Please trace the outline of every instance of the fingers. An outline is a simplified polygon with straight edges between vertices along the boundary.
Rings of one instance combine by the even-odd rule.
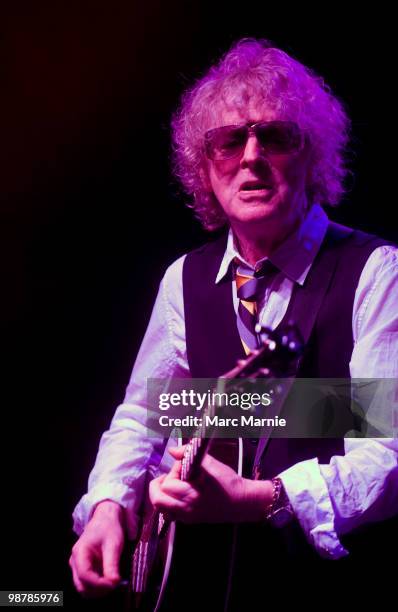
[[[171,447],[168,452],[177,460],[172,467],[169,473],[170,476],[176,478],[180,478],[181,470],[181,461],[184,455],[185,450],[187,445],[179,447]],[[216,475],[221,465],[222,469],[229,468],[210,455],[211,454],[206,453],[202,461],[201,465],[201,469],[210,474],[215,473]]]
[[[184,520],[191,511],[191,505],[195,502],[197,494],[190,486],[189,484],[175,479],[170,479],[164,478],[162,482],[161,478],[153,480],[150,484],[150,498],[152,503],[156,509],[166,514],[174,519]]]
[[[183,500],[180,500],[163,492],[160,490],[156,492],[156,495],[151,496],[152,503],[156,509],[160,511],[168,514],[172,516],[178,517],[183,510],[187,507]]]
[[[70,561],[70,565],[72,570],[73,579],[76,589],[82,594],[91,597],[99,596],[111,590],[115,585],[115,583],[106,578],[99,573],[100,560],[94,551],[79,546],[72,554]]]
[[[77,591],[86,596],[90,597],[94,597],[102,595],[116,587],[121,580],[119,572],[119,563],[122,551],[124,541],[123,532],[118,530],[109,533],[110,530],[108,525],[108,533],[99,538],[95,539],[90,531],[84,533],[72,549],[72,554],[69,563],[72,570],[73,580]]]
[[[166,494],[182,501],[185,500],[193,500],[198,497],[198,493],[193,486],[189,483],[174,479],[168,479],[166,478],[161,486],[162,492]]]
[[[83,584],[78,576],[74,563],[72,555],[69,560],[69,564],[71,568],[72,572],[73,580],[76,590],[80,593],[82,593],[84,589]]]
[[[169,473],[165,475],[165,480],[169,480],[173,479],[180,480],[181,476],[181,463],[180,461],[176,461],[171,468]]]
[[[151,481],[149,489],[150,497],[152,504],[155,505],[158,501],[160,495],[165,494],[174,497],[179,500],[182,500],[189,497],[191,498],[197,496],[197,492],[194,486],[190,483],[181,480],[173,476],[171,471],[169,474],[161,476]]]
[[[169,452],[176,460],[171,469],[168,475],[169,478],[173,478],[180,479],[181,477],[182,460],[186,446],[180,447],[173,447],[169,449]]]

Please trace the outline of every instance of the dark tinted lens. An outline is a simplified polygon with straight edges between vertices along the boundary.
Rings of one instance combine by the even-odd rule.
[[[229,159],[239,154],[244,146],[247,139],[247,126],[225,126],[208,131],[205,135],[205,143],[206,153],[209,158],[215,160]]]
[[[254,126],[257,138],[264,148],[273,153],[290,153],[300,150],[302,143],[302,137],[300,129],[294,122],[281,122],[275,121]]]

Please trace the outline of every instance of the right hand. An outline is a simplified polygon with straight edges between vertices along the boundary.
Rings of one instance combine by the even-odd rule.
[[[119,563],[125,540],[124,531],[124,509],[118,504],[110,500],[105,500],[97,505],[92,517],[78,540],[73,547],[69,563],[72,570],[74,583],[77,591],[86,596],[95,597],[103,595],[115,588],[120,582]]]

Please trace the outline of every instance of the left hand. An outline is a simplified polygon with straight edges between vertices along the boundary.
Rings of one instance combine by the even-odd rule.
[[[170,448],[170,453],[176,460],[169,474],[158,477],[151,482],[149,491],[152,504],[160,511],[164,513],[173,520],[177,520],[187,523],[247,522],[262,521],[266,514],[266,509],[272,501],[273,487],[271,481],[255,481],[243,478],[229,467],[206,453],[203,460],[198,477],[192,482],[184,482],[180,480],[181,462],[184,453],[185,447]]]

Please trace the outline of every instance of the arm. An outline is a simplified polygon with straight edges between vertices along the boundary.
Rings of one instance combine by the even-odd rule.
[[[146,400],[146,378],[167,378],[171,376],[185,377],[189,374],[185,353],[185,332],[183,318],[181,276],[182,258],[169,268],[161,284],[148,328],[138,355],[124,401],[117,409],[109,430],[103,434],[94,468],[90,474],[88,491],[79,502],[74,511],[74,529],[81,536],[73,549],[71,563],[76,588],[84,592],[98,594],[115,586],[119,577],[114,571],[118,566],[125,535],[133,539],[137,533],[138,512],[144,490],[147,472],[158,467],[165,444],[163,439],[148,436],[146,428],[147,405]]]
[[[316,459],[302,462],[288,469],[280,475],[297,517],[308,539],[323,557],[338,558],[347,554],[338,537],[365,523],[386,519],[398,512],[398,440],[389,438],[372,439],[345,439],[345,455],[333,457],[328,465],[319,465]],[[380,247],[373,252],[363,270],[356,293],[353,312],[354,348],[350,365],[351,378],[398,378],[398,310],[396,306],[398,294],[398,250],[391,247]],[[391,406],[386,406],[384,402],[371,408],[382,414],[384,409],[390,412]]]

